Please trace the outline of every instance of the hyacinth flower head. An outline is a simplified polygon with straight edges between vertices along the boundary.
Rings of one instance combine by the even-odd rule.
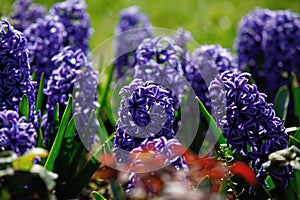
[[[271,153],[288,147],[287,134],[282,122],[279,118],[275,116],[275,112],[271,105],[266,102],[266,95],[258,91],[256,85],[252,85],[248,83],[248,78],[251,74],[225,71],[214,80],[212,81],[209,89],[211,94],[213,115],[216,118],[218,126],[222,128],[223,134],[227,141],[235,152],[241,154],[246,161],[251,163],[257,175],[259,181],[263,184],[268,174],[262,167],[262,164],[268,160],[268,155]],[[292,176],[292,169],[288,166],[279,171],[270,171],[269,173],[273,180],[280,183],[280,185],[283,189],[287,187]]]
[[[275,11],[273,16],[266,24],[263,31],[263,36],[262,47],[263,53],[265,60],[265,74],[269,74],[273,73],[273,76],[266,76],[266,82],[273,87],[269,87],[265,92],[273,98],[273,99],[278,89],[283,85],[290,85],[291,79],[291,71],[299,75],[300,57],[300,22],[299,18],[300,16],[288,10],[283,11]]]
[[[11,110],[6,110],[4,111],[0,111],[0,152],[3,151],[9,150],[13,151],[19,155],[23,154],[23,153],[32,148],[35,147],[37,138],[37,134],[33,124],[26,122],[26,121],[25,117],[20,117],[18,113],[18,112]]]
[[[257,8],[252,11],[243,17],[239,23],[237,32],[237,36],[234,47],[237,52],[238,60],[239,67],[243,70],[244,68],[249,67],[253,72],[254,78],[259,75],[259,69],[263,62],[263,52],[261,48],[263,37],[263,33],[264,27],[268,20],[271,19],[274,14],[275,13],[267,9]]]
[[[0,110],[17,110],[20,102],[24,94],[28,95],[28,100],[30,107],[29,119],[31,120],[33,117],[35,107],[34,84],[31,80],[30,71],[29,59],[28,55],[27,42],[23,34],[14,29],[8,22],[4,21],[0,23]]]
[[[168,139],[175,138],[175,132],[173,131],[174,115],[173,100],[172,92],[160,85],[149,82],[144,82],[139,79],[136,79],[128,86],[123,87],[120,93],[122,97],[118,113],[119,117],[116,125],[117,133],[114,140],[115,154],[118,162],[120,163],[127,162],[129,153],[135,148],[139,147],[142,142],[146,139],[152,140],[150,139],[158,138],[163,136]]]
[[[48,15],[42,19],[38,19],[36,23],[33,24],[24,30],[24,34],[28,42],[28,46],[30,57],[30,63],[32,68],[31,71],[36,71],[38,81],[43,71],[45,76],[45,80],[47,81],[53,70],[57,67],[50,59],[59,52],[63,47],[66,40],[67,33],[63,24],[58,21],[57,17],[52,16]]]
[[[147,16],[139,11],[139,7],[133,6],[120,11],[120,20],[115,29],[116,39],[116,54],[115,67],[117,71],[117,77],[120,78],[128,70],[134,67],[136,62],[135,55],[135,51],[140,43],[146,38],[152,38],[153,36],[152,25]]]
[[[186,90],[187,84],[183,75],[182,64],[183,60],[182,56],[184,53],[183,49],[175,43],[175,41],[170,37],[156,37],[152,39],[148,38],[143,40],[136,51],[136,58],[137,62],[135,68],[134,74],[134,78],[138,78],[144,81],[150,81],[155,83],[160,84],[168,88],[173,92],[174,98],[174,103],[175,109],[179,109],[179,103],[184,95]]]
[[[10,16],[13,21],[14,28],[22,32],[23,31],[32,24],[36,22],[37,19],[42,18],[46,15],[46,9],[44,6],[33,3],[32,4],[32,0],[17,0],[13,5],[14,11]]]
[[[186,45],[186,43],[192,40],[192,36],[190,32],[183,29],[184,28],[179,28],[176,32],[176,33],[172,35],[172,37],[177,45],[184,49],[185,49]]]
[[[185,57],[185,63],[183,66],[184,75],[191,85],[194,90],[196,94],[208,109],[210,106],[210,99],[208,89],[209,84],[214,78],[218,74],[226,70],[233,71],[237,71],[238,69],[234,58],[228,49],[223,48],[219,45],[203,45],[199,48],[195,49],[191,55],[187,51]]]
[[[57,17],[59,22],[63,24],[67,33],[67,37],[64,46],[75,46],[81,49],[87,54],[89,50],[89,39],[92,32],[90,18],[87,12],[86,13],[87,6],[84,0],[65,0],[65,1],[54,4],[51,8],[49,12],[51,16]]]
[[[83,51],[76,47],[67,46],[59,53],[52,58],[52,61],[57,68],[52,73],[47,83],[47,87],[44,91],[44,94],[48,96],[46,105],[47,113],[43,118],[42,127],[45,131],[45,144],[53,142],[54,137],[55,137],[53,120],[56,104],[59,104],[60,119],[67,105],[69,97],[73,95],[74,86],[80,81],[84,80],[84,84],[79,85],[85,88],[80,88],[80,90],[84,92],[84,95],[80,95],[76,100],[81,102],[81,104],[78,108],[84,109],[91,105],[89,97],[94,101],[96,100],[96,95],[93,89],[97,84],[97,73],[93,70],[88,61]],[[84,119],[87,123],[89,119]]]

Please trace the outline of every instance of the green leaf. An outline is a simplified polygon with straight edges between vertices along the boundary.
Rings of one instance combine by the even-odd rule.
[[[267,192],[270,193],[270,190],[271,192],[274,188],[275,190],[275,185],[271,177],[269,176],[267,176],[266,180],[266,184],[267,183],[269,187],[266,188],[264,187]]]
[[[62,145],[59,155],[55,163],[55,167],[54,171],[59,174],[58,183],[64,183],[73,173],[74,172],[70,170],[70,159],[72,154],[73,148],[74,136],[76,129],[75,120],[75,116],[73,116],[69,122],[65,133],[63,138]]]
[[[28,96],[25,94],[24,94],[20,102],[19,107],[19,113],[23,116],[25,116],[27,121],[28,121],[29,113],[29,107]]]
[[[59,123],[60,119],[59,112],[59,104],[57,103],[55,107],[54,114],[54,123]]]
[[[55,161],[59,155],[63,141],[65,131],[67,127],[69,119],[71,114],[72,108],[72,97],[69,97],[68,103],[62,118],[57,134],[51,149],[47,161],[46,159],[45,168],[46,169],[53,172]]]
[[[35,69],[32,74],[32,78],[31,76],[32,81],[36,81],[37,73],[37,71]]]
[[[296,117],[300,117],[300,86],[294,73],[292,75],[292,90],[293,94],[294,108],[294,114]]]
[[[209,113],[201,101],[197,96],[196,98],[201,112],[203,113],[204,117],[209,124],[209,126],[211,129],[211,130],[215,136],[218,140],[218,144],[225,144],[226,142],[225,138],[223,136],[222,132],[217,126],[215,121],[211,115]]]
[[[113,199],[117,200],[121,200],[126,199],[124,195],[124,193],[121,185],[118,183],[112,180],[110,180],[110,185],[113,195],[114,198]]]
[[[104,197],[99,193],[95,191],[92,192],[92,193],[95,199],[96,200],[106,200],[106,198]]]
[[[276,94],[274,104],[274,109],[277,116],[283,120],[287,119],[286,118],[290,96],[289,90],[287,86],[282,86],[278,91]]]
[[[112,80],[114,71],[114,67],[115,66],[111,65],[108,70],[110,70],[106,73],[108,74],[107,80],[104,87],[103,93],[101,94],[101,98],[99,98],[100,102],[99,101],[100,105],[100,106],[97,111],[97,117],[100,113],[102,108],[106,106],[107,98],[110,88],[110,87]]]
[[[44,81],[44,73],[42,73],[41,76],[39,84],[39,87],[37,96],[36,107],[36,111],[41,110],[42,110],[43,101],[43,97]]]
[[[38,132],[37,147],[39,147],[43,148],[44,147],[43,140],[43,133],[41,127],[40,129],[39,127]]]
[[[289,135],[290,139],[289,140],[289,146],[296,145],[294,146],[300,147],[300,128],[298,128],[296,132],[293,136],[291,135]]]
[[[64,189],[59,193],[57,193],[58,200],[59,199],[63,199],[76,198],[80,192],[88,183],[94,173],[98,168],[100,164],[95,158],[92,158],[78,173],[74,175],[71,179],[66,185]]]

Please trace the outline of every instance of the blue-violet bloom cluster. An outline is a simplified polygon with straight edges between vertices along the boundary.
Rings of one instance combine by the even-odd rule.
[[[239,25],[235,47],[238,54],[238,62],[241,68],[249,67],[250,71],[260,90],[267,94],[270,101],[273,101],[277,90],[283,85],[290,85],[291,79],[291,72],[298,74],[298,67],[300,63],[300,38],[300,26],[299,15],[287,10],[283,11],[272,11],[265,9],[257,8],[245,16],[241,21]]]
[[[139,79],[136,79],[128,86],[123,87],[119,94],[122,96],[118,113],[119,117],[116,126],[117,133],[114,140],[115,154],[119,163],[126,163],[129,159],[128,154],[135,148],[139,147],[144,140],[158,138],[163,136],[170,139],[175,137],[175,132],[173,131],[174,115],[173,100],[172,92],[160,85],[149,82],[144,82]]]
[[[77,101],[81,102],[80,108],[90,108],[88,107],[94,104],[89,100],[96,101],[96,91],[94,87],[96,87],[98,78],[97,74],[90,65],[83,51],[76,47],[67,46],[58,54],[53,57],[52,61],[56,68],[52,73],[47,84],[44,94],[48,96],[46,107],[47,111],[47,114],[43,116],[42,126],[44,130],[46,144],[52,143],[55,137],[55,133],[54,132],[55,128],[53,123],[54,119],[54,115],[56,104],[59,104],[59,113],[60,119],[64,111],[68,102],[69,97],[73,95],[74,86],[77,84],[84,88],[77,89],[78,91],[82,91],[85,94],[77,97]],[[85,80],[84,84],[80,84],[81,80]],[[88,118],[84,120],[87,124]]]
[[[82,49],[86,55],[89,50],[89,39],[92,32],[90,18],[87,12],[86,13],[87,6],[84,0],[66,0],[55,4],[50,8],[49,14],[54,16],[59,19],[57,20],[62,23],[65,27],[65,31],[67,32],[67,37],[64,46],[75,46]]]
[[[26,121],[25,117],[20,117],[18,113],[18,112],[11,110],[7,110],[3,111],[0,111],[0,152],[3,151],[9,150],[13,151],[19,155],[21,155],[28,150],[34,147],[35,147],[37,138],[37,133],[33,125],[33,124],[26,122]]]
[[[187,51],[184,58],[184,62],[183,67],[184,75],[193,88],[195,93],[207,108],[210,109],[210,96],[208,91],[208,87],[211,81],[220,73],[224,72],[225,70],[234,71],[238,71],[237,65],[234,58],[231,54],[229,50],[224,48],[219,45],[202,45],[202,46],[194,50],[192,54]]]
[[[34,84],[31,80],[27,43],[26,39],[22,33],[16,30],[15,30],[7,21],[0,22],[0,111],[7,110],[18,110],[19,104],[23,96],[23,95],[27,95],[29,104],[30,105],[29,120],[32,120],[33,118],[35,106]]]
[[[43,18],[46,14],[46,8],[43,6],[38,4],[32,3],[32,0],[17,0],[13,5],[14,10],[10,17],[13,21],[13,24],[14,28],[22,32],[28,27],[32,24],[36,22],[37,19]]]
[[[153,36],[152,29],[152,25],[147,16],[139,11],[139,7],[133,6],[120,11],[120,20],[115,29],[116,39],[116,59],[114,64],[117,71],[117,77],[119,78],[129,70],[133,68],[136,63],[135,51],[140,43],[146,38],[152,38]]]
[[[218,126],[222,128],[223,134],[227,141],[235,152],[241,154],[245,160],[251,163],[260,181],[263,185],[268,173],[262,169],[262,164],[268,160],[268,155],[271,153],[288,147],[287,134],[281,120],[275,116],[275,112],[271,104],[266,103],[266,95],[258,91],[256,85],[252,85],[248,83],[248,77],[251,75],[247,73],[239,73],[226,71],[224,72],[211,82],[210,91],[212,102],[213,114],[217,121]],[[280,183],[282,188],[286,188],[287,187],[292,176],[292,170],[290,166],[286,166],[282,170],[274,171],[270,171],[269,173],[273,180]]]
[[[183,49],[175,43],[175,41],[170,37],[156,37],[152,39],[148,38],[143,40],[136,51],[136,58],[137,62],[135,68],[134,74],[134,78],[138,78],[144,81],[148,81],[156,83],[162,85],[167,88],[171,90],[174,96],[174,103],[175,109],[178,109],[180,100],[184,95],[186,90],[187,84],[184,79],[182,67],[182,61]]]
[[[53,71],[57,66],[50,59],[59,52],[63,46],[66,40],[67,33],[63,24],[58,21],[56,17],[48,15],[42,19],[38,19],[37,22],[31,25],[26,29],[24,30],[24,34],[28,41],[28,45],[30,57],[30,63],[32,68],[32,72],[36,70],[37,77],[38,81],[43,71],[44,73],[46,82]]]

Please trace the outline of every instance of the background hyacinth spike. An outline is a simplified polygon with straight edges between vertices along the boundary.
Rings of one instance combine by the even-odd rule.
[[[31,81],[30,69],[29,60],[28,54],[27,43],[26,39],[22,33],[14,29],[7,21],[2,21],[4,22],[0,22],[0,104],[0,110],[13,110],[17,111],[21,100],[25,93],[28,97],[28,101],[30,106],[29,115],[29,121],[34,120],[35,100],[34,92],[34,88],[35,82]]]
[[[51,61],[51,58],[59,52],[63,47],[67,37],[67,33],[63,24],[58,21],[57,17],[48,15],[43,18],[37,20],[37,22],[31,25],[23,31],[28,41],[29,56],[30,55],[31,72],[36,71],[37,79],[38,81],[43,71],[45,76],[45,83],[47,82],[53,70],[58,67]]]
[[[226,70],[233,71],[238,71],[238,68],[234,58],[231,54],[229,50],[224,48],[219,45],[203,45],[198,48],[194,50],[192,54],[187,51],[184,58],[185,61],[183,65],[183,70],[185,78],[189,81],[196,94],[207,108],[210,109],[210,98],[208,90],[208,87],[211,81],[220,73]]]
[[[146,38],[152,38],[153,36],[152,24],[151,23],[146,15],[140,12],[139,7],[133,6],[120,11],[120,19],[119,23],[115,26],[116,42],[116,55],[115,57],[116,59],[114,63],[117,71],[117,79],[123,76],[125,72],[134,67],[135,63],[136,65],[135,51],[140,43]]]
[[[277,91],[282,85],[290,85],[291,79],[291,71],[299,75],[300,53],[300,42],[299,38],[300,34],[300,26],[299,15],[288,10],[280,11],[273,11],[266,9],[257,8],[242,18],[239,24],[235,46],[238,56],[238,62],[241,69],[242,70],[248,67],[259,89],[268,95],[268,100],[273,102]]]
[[[183,75],[183,71],[182,66],[184,50],[179,46],[176,43],[171,37],[156,37],[152,39],[150,38],[143,40],[136,51],[136,58],[137,62],[135,68],[134,74],[134,78],[137,78],[162,85],[170,89],[174,96],[174,106],[176,110],[179,108],[179,104],[186,91],[187,83]]]
[[[118,113],[119,117],[116,126],[117,133],[114,140],[114,152],[118,162],[123,163],[128,161],[130,151],[139,146],[145,139],[149,139],[149,140],[163,136],[169,139],[174,138],[175,134],[173,130],[174,117],[173,98],[171,91],[160,85],[148,82],[144,82],[139,79],[135,79],[129,86],[126,86],[119,92],[122,97]]]
[[[93,108],[88,106],[95,106],[94,101],[96,101],[96,92],[95,88],[97,85],[98,76],[91,66],[82,50],[76,47],[68,46],[64,48],[59,53],[52,58],[52,62],[57,68],[52,73],[47,84],[44,94],[48,96],[46,105],[47,113],[43,116],[42,127],[44,129],[45,139],[45,144],[50,145],[53,141],[55,137],[54,123],[53,125],[55,107],[57,103],[59,104],[60,118],[61,118],[67,104],[69,96],[73,95],[74,86],[79,87],[76,91],[81,91],[80,95],[76,99],[81,102],[80,106],[77,106],[78,112],[82,112],[82,110],[89,108],[92,110]],[[84,120],[86,124],[89,118],[89,114]],[[84,81],[84,84],[79,84],[77,83]],[[74,107],[73,111],[76,109]],[[81,117],[84,115],[80,115]]]
[[[43,6],[38,4],[32,3],[32,0],[17,0],[13,5],[14,10],[10,17],[13,21],[12,23],[15,28],[16,29],[22,32],[28,27],[32,24],[36,22],[37,19],[43,18],[46,14],[46,8]]]
[[[89,50],[89,39],[92,33],[90,18],[87,12],[86,13],[87,6],[84,0],[67,0],[54,4],[50,9],[49,14],[54,16],[58,18],[58,21],[62,23],[65,27],[67,33],[67,37],[64,46],[75,46],[81,49],[87,54]]]
[[[287,134],[281,120],[276,116],[271,104],[266,103],[266,95],[258,91],[256,85],[249,85],[248,80],[250,74],[225,71],[212,81],[209,89],[211,93],[212,105],[212,113],[216,120],[219,127],[222,127],[223,134],[227,141],[227,142],[237,154],[241,154],[245,160],[251,162],[252,166],[256,172],[258,180],[263,184],[268,174],[272,177],[272,179],[279,182],[282,189],[287,187],[292,176],[293,169],[288,165],[281,170],[267,172],[263,170],[262,165],[264,162],[268,160],[268,155],[273,152],[288,147]],[[226,113],[218,111],[224,110],[225,106]]]
[[[291,71],[299,75],[300,57],[300,16],[288,10],[283,11],[274,11],[274,15],[271,19],[267,21],[264,27],[263,32],[262,49],[265,60],[264,65],[264,75],[273,73],[273,76],[265,76],[266,83],[271,86],[262,91],[265,91],[270,97],[273,102],[276,92],[283,85],[291,85]]]
[[[250,12],[241,19],[238,26],[237,32],[237,36],[235,42],[234,47],[237,53],[237,57],[239,66],[241,70],[246,69],[244,68],[249,67],[253,73],[254,78],[260,75],[260,68],[263,62],[263,53],[261,48],[262,38],[262,33],[265,25],[267,21],[273,17],[274,13],[273,11],[266,9],[259,8],[255,8],[254,10]]]
[[[33,124],[26,122],[26,121],[25,117],[20,117],[18,113],[18,112],[11,110],[6,110],[4,111],[0,111],[0,152],[4,151],[9,150],[13,151],[19,155],[21,155],[28,150],[36,146],[37,134]]]
[[[174,40],[176,44],[177,45],[184,49],[186,48],[186,44],[190,41],[192,40],[192,36],[191,32],[187,31],[182,28],[179,28],[173,36],[172,34],[172,37]]]

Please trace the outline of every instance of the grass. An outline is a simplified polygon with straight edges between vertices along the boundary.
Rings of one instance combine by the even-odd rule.
[[[129,6],[138,5],[142,12],[146,13],[154,26],[174,30],[180,27],[190,31],[197,42],[201,44],[219,44],[232,50],[236,33],[238,23],[242,16],[258,6],[271,9],[289,9],[300,14],[300,5],[298,1],[292,0],[263,0],[251,1],[229,0],[189,0],[185,1],[161,0],[101,0],[86,0],[88,7],[88,13],[90,14],[94,33],[91,39],[91,48],[93,48],[106,39],[113,35],[115,26],[118,22],[120,10]],[[11,6],[14,0],[6,0],[0,4],[0,15],[8,15],[11,11]],[[35,2],[47,5],[49,7],[58,0],[51,0],[47,1],[39,0],[35,0]]]

